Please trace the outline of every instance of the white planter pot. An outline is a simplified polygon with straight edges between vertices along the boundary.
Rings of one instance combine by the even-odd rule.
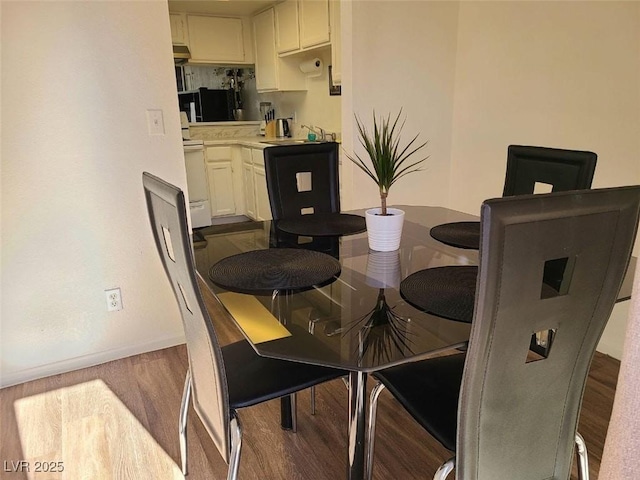
[[[398,249],[400,244],[405,212],[399,209],[391,208],[387,208],[387,216],[380,215],[381,208],[374,208],[366,211],[365,215],[369,246],[370,249],[376,251],[393,251]]]

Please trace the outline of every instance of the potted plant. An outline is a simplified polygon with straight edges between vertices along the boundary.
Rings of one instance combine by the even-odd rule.
[[[418,134],[403,148],[400,145],[400,136],[406,119],[399,125],[402,109],[392,122],[391,116],[377,118],[374,111],[373,116],[373,130],[372,135],[367,129],[362,121],[355,117],[359,133],[359,140],[369,157],[371,168],[356,152],[355,157],[346,155],[378,185],[382,207],[367,210],[365,215],[370,249],[377,251],[393,251],[399,248],[404,218],[404,210],[387,207],[387,199],[391,186],[404,176],[420,170],[419,166],[427,157],[414,161],[409,158],[427,145],[428,141],[414,147]]]

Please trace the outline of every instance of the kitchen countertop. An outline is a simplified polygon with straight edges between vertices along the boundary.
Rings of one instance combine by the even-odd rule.
[[[212,140],[204,140],[204,146],[239,145],[254,148],[264,148],[274,146],[273,144],[264,143],[262,142],[276,141],[280,140],[293,142],[298,141],[306,141],[306,138],[270,138],[259,136],[252,136],[250,137],[238,137],[224,138]]]

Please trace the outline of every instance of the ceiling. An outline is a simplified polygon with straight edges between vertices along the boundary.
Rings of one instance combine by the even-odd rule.
[[[222,15],[233,15],[248,16],[274,3],[274,0],[168,0],[169,12],[200,13]]]

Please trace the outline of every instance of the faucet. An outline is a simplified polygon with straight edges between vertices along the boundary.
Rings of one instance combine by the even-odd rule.
[[[316,127],[312,126],[302,125],[302,128],[306,128],[310,130],[312,132],[319,136],[319,140],[322,141],[327,141],[327,135],[331,140],[329,141],[336,141],[336,133],[331,132],[327,132],[323,128],[315,126]]]

